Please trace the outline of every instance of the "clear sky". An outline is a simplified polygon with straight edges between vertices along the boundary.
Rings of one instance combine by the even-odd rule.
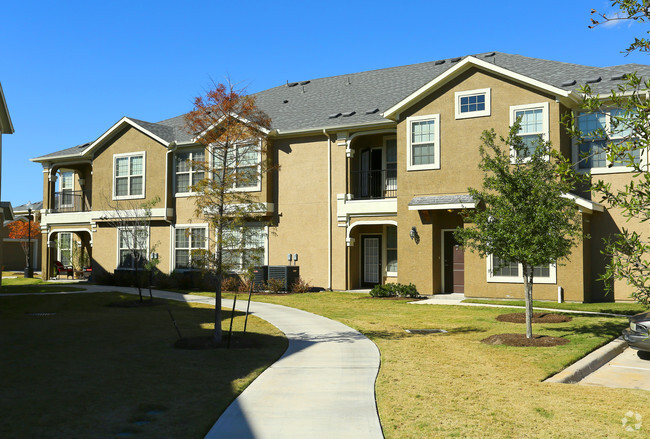
[[[291,1],[144,1],[4,1],[0,18],[0,78],[16,133],[3,138],[2,199],[15,205],[42,199],[42,167],[28,159],[96,139],[123,116],[155,122],[190,111],[192,98],[204,92],[213,81],[222,81],[228,76],[253,92],[295,81],[422,62],[489,51],[496,51],[595,66],[650,62],[650,55],[636,54],[625,57],[620,51],[648,29],[628,21],[589,30],[590,8],[611,12],[609,0],[548,0],[540,2],[467,0],[459,1]]]

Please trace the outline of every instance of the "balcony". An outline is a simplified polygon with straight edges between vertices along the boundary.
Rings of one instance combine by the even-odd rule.
[[[380,170],[351,171],[351,192],[355,200],[381,199],[397,197],[397,169],[383,169]]]
[[[90,211],[90,207],[85,195],[85,191],[70,191],[66,190],[61,192],[56,192],[54,195],[54,202],[51,211],[53,213],[80,212],[85,212]]]

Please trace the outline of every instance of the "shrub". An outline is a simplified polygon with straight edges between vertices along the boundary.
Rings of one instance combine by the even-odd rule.
[[[266,289],[270,292],[274,294],[276,294],[280,292],[280,291],[284,291],[284,281],[280,279],[268,279],[266,283]]]
[[[373,297],[394,297],[398,296],[403,297],[418,297],[419,293],[414,285],[410,283],[406,285],[398,283],[389,283],[391,284],[376,285],[371,289],[370,294]]]
[[[234,292],[241,291],[242,282],[240,278],[235,275],[231,275],[233,276],[228,276],[223,279],[222,284],[222,291]]]
[[[310,291],[312,287],[311,286],[308,282],[304,281],[301,277],[297,277],[299,278],[292,284],[291,288],[291,292],[294,293],[306,293]]]

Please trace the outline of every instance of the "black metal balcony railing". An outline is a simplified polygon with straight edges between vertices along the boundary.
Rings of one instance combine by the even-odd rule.
[[[55,213],[70,212],[82,212],[90,210],[84,191],[63,191],[54,193],[54,202],[52,211]]]
[[[371,199],[394,198],[397,196],[397,169],[382,169],[384,170],[356,171],[351,171],[352,183],[351,191],[355,199]]]

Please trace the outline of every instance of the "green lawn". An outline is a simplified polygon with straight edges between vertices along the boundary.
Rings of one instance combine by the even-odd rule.
[[[621,418],[630,410],[638,412],[646,419],[650,419],[650,392],[574,385],[542,383],[544,379],[619,335],[627,323],[627,318],[575,315],[570,323],[534,325],[534,333],[569,338],[570,344],[549,348],[517,348],[482,344],[480,340],[497,333],[525,332],[524,325],[495,321],[496,316],[517,310],[460,306],[414,305],[402,300],[373,299],[366,295],[334,292],[297,295],[255,295],[254,300],[281,304],[310,311],[342,322],[361,331],[376,343],[380,350],[382,361],[376,385],[377,403],[386,438],[475,437],[537,437],[541,438],[590,437],[641,437],[648,433],[648,425],[639,433],[626,433],[621,425]],[[450,332],[444,335],[409,335],[404,329],[439,328]]]
[[[160,305],[143,308],[108,307],[109,303],[121,300],[134,300],[134,296],[115,293],[93,294],[9,296],[0,297],[0,396],[0,438],[65,437],[103,438],[127,436],[137,438],[202,438],[229,403],[257,376],[283,353],[287,345],[286,339],[276,328],[257,318],[249,318],[248,330],[262,348],[252,349],[176,350],[172,346],[177,337],[167,309],[172,311],[184,336],[206,335],[212,327],[214,309],[180,303],[160,301]],[[243,328],[243,316],[235,318],[235,331]],[[223,326],[226,330],[230,321],[224,319]]]
[[[533,301],[533,307],[556,309],[559,310],[571,310],[595,312],[619,314],[632,315],[647,311],[648,307],[638,303],[572,303],[568,302],[560,303],[548,301]],[[499,305],[525,306],[524,300],[496,300],[474,299],[465,299],[464,303],[494,304]]]
[[[0,294],[29,293],[63,292],[83,291],[83,288],[76,287],[63,284],[46,283],[42,279],[36,278],[14,278],[2,279],[2,284],[0,288]]]

